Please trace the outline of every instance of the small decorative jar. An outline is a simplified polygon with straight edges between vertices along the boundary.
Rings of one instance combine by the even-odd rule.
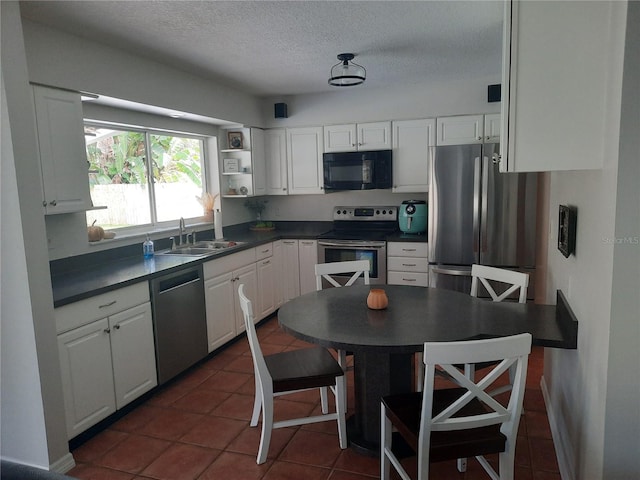
[[[367,299],[367,305],[370,309],[377,310],[385,309],[388,305],[388,298],[385,291],[383,289],[375,288],[370,290]]]

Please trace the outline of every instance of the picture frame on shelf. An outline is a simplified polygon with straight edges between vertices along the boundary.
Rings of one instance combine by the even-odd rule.
[[[228,145],[230,149],[236,149],[240,150],[243,149],[243,137],[242,132],[237,132],[233,131],[235,132],[228,132]]]
[[[234,158],[224,158],[223,161],[223,172],[226,173],[235,173],[239,172],[239,163],[238,159]]]

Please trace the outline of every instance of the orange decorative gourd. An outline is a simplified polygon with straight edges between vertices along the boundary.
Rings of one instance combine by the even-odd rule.
[[[367,298],[367,305],[370,309],[377,310],[385,309],[388,305],[388,298],[385,291],[382,289],[371,289]]]

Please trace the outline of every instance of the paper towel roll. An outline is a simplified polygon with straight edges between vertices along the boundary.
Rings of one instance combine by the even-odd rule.
[[[215,239],[222,239],[223,237],[222,221],[221,212],[218,208],[214,214],[214,229]]]

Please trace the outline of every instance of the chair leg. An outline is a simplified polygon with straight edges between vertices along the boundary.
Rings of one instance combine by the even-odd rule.
[[[346,425],[346,381],[345,374],[336,378],[336,388],[335,397],[338,428],[339,438],[339,442],[341,449],[347,449],[348,443]]]
[[[380,480],[388,480],[390,477],[390,460],[386,454],[384,449],[391,449],[392,435],[392,428],[390,420],[386,417],[386,410],[383,403],[381,406],[381,453],[380,464],[381,468],[380,475]]]
[[[328,391],[327,387],[320,387],[321,406],[321,410],[323,414],[327,414],[328,412]]]
[[[471,364],[465,364],[464,369],[464,373],[466,377],[473,380],[475,377],[475,365]],[[467,458],[457,458],[457,467],[458,471],[462,473],[467,471]]]
[[[421,354],[417,354],[415,360],[416,366],[415,371],[416,369],[416,391],[420,393],[423,389],[424,375],[424,365]]]
[[[273,394],[268,398],[263,398],[262,413],[263,411],[262,422],[262,427],[261,436],[257,459],[257,464],[261,464],[265,463],[267,459],[273,425]]]

